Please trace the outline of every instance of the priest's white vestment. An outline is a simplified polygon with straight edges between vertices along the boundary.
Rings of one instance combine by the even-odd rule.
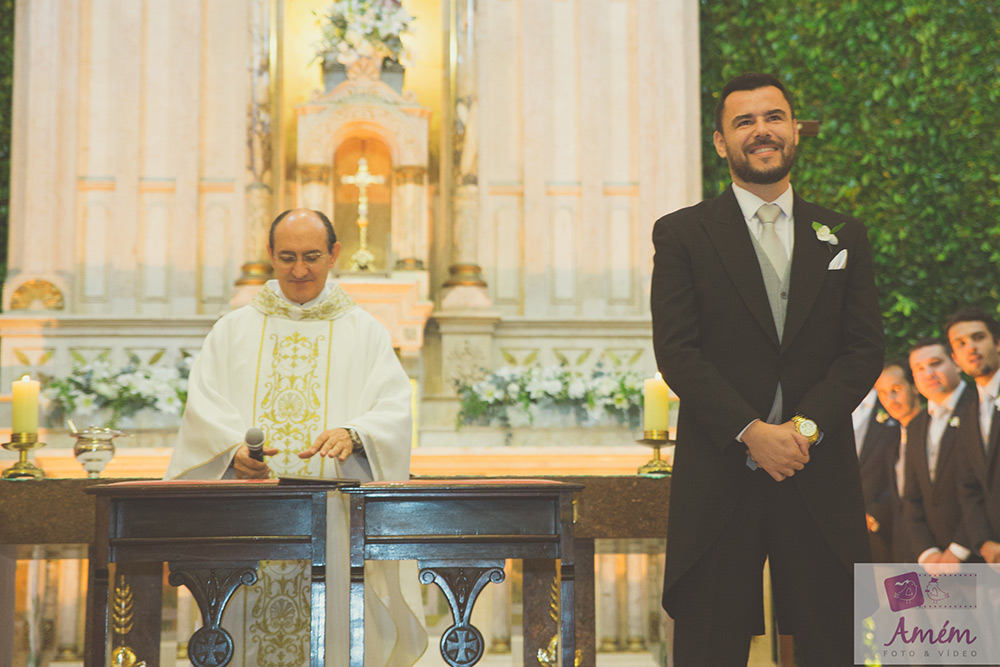
[[[299,305],[284,298],[276,280],[269,281],[249,304],[226,315],[213,326],[191,371],[187,404],[166,479],[214,479],[234,477],[230,464],[249,427],[256,426],[265,433],[265,446],[280,450],[267,460],[272,476],[293,475],[371,480],[401,480],[409,477],[411,430],[411,384],[393,351],[388,332],[332,281],[314,301]],[[261,562],[259,583],[233,599],[225,613],[222,625],[237,638],[238,652],[231,664],[258,667],[308,665],[309,645],[308,570],[295,564]],[[366,665],[409,667],[427,647],[417,575],[412,563],[372,562],[366,566]],[[331,493],[328,505],[326,665],[345,667],[349,660],[349,526],[347,501],[341,493]],[[309,447],[323,430],[352,427],[362,439],[365,455],[352,454],[345,462],[317,455],[303,460],[296,455]]]

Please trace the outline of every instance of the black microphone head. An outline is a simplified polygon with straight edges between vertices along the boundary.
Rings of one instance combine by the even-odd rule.
[[[248,429],[245,435],[245,443],[250,447],[255,447],[261,445],[265,438],[263,431],[259,428],[253,427]]]

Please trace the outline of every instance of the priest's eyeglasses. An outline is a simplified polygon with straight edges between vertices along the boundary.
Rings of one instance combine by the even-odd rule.
[[[301,260],[307,265],[315,265],[329,254],[318,251],[313,251],[301,254]],[[276,255],[277,261],[284,266],[291,267],[299,261],[299,257],[296,253],[284,252]]]

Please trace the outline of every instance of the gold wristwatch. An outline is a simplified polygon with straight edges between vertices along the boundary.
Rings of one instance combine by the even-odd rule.
[[[799,434],[807,438],[810,445],[814,444],[819,440],[820,432],[816,423],[812,420],[800,414],[796,414],[791,420]]]

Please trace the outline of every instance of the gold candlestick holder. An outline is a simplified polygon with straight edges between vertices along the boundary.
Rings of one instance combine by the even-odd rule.
[[[0,475],[1,479],[40,479],[45,477],[44,471],[33,463],[28,460],[28,451],[45,446],[45,442],[39,442],[37,433],[12,433],[11,442],[3,443],[5,449],[19,452],[20,459],[12,466],[4,470]]]
[[[651,430],[643,431],[643,438],[637,440],[637,442],[653,447],[653,458],[643,465],[638,468],[638,475],[643,476],[657,478],[667,477],[672,474],[672,465],[661,458],[660,448],[672,442],[667,431]]]

